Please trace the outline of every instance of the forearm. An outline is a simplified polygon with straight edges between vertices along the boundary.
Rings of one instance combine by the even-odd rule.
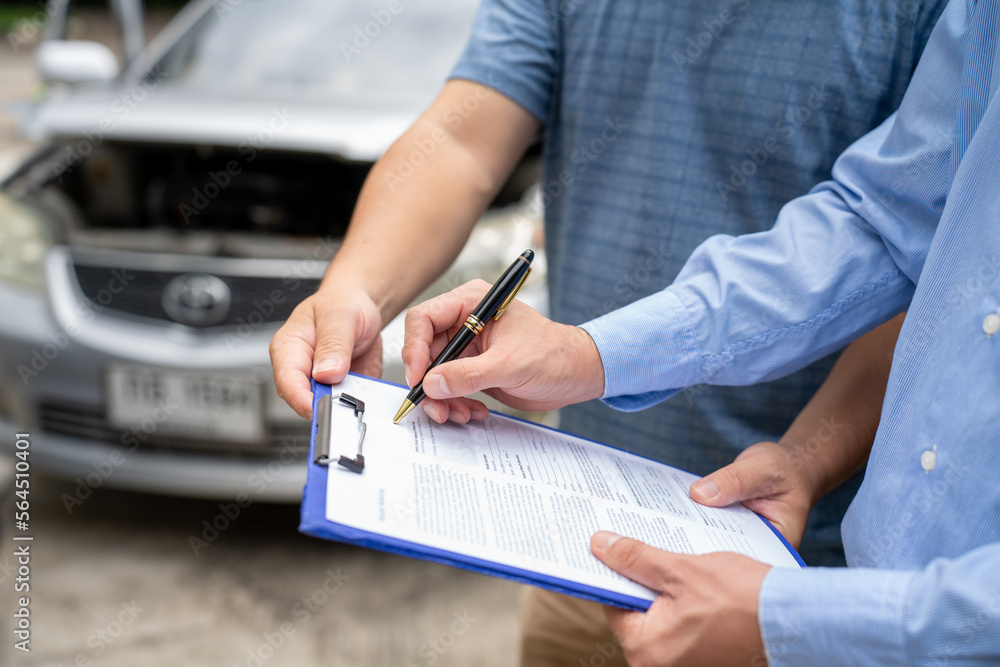
[[[583,324],[600,351],[607,380],[604,399],[612,408],[629,411],[643,409],[669,397],[685,387],[699,384],[748,385],[783,377],[835,351],[904,310],[912,297],[915,284],[902,272],[878,232],[849,208],[835,186],[786,204],[774,228],[766,232],[738,237],[713,236],[696,249],[672,286]]]
[[[463,81],[448,82],[438,99],[373,167],[360,194],[349,229],[320,289],[361,289],[376,303],[385,323],[403,309],[458,256],[479,216],[502,186],[538,128],[536,122],[514,103],[486,87]]]
[[[1000,657],[1000,632],[996,631],[1000,610],[1000,544],[992,543],[951,559],[937,559],[920,570],[893,570],[862,568],[816,568],[794,569],[775,568],[768,572],[761,591],[759,607],[761,631],[771,667],[809,664],[818,667],[830,665],[995,665]]]
[[[954,123],[961,58],[952,57],[961,43],[961,29],[938,31],[932,37],[950,57],[918,70],[897,113],[849,147],[836,162],[831,181],[784,205],[772,230],[738,237],[714,236],[698,246],[671,286],[583,325],[600,349],[607,380],[605,398],[612,407],[624,410],[644,409],[693,384],[746,385],[783,377],[838,349],[908,307],[940,221],[948,179],[912,179],[902,174],[948,171],[950,144],[934,139],[950,131]]]
[[[788,429],[779,443],[788,449],[787,461],[809,478],[814,502],[847,479],[867,461],[878,426],[894,348],[905,315],[901,314],[860,338],[846,348],[824,383]]]
[[[339,383],[350,369],[377,376],[382,372],[381,329],[455,259],[482,211],[499,190],[539,127],[537,121],[524,109],[492,89],[465,81],[451,81],[421,118],[388,151],[372,169],[361,192],[348,232],[317,293],[302,301],[272,340],[270,350],[277,391],[302,417],[311,418],[311,379],[331,384]]]

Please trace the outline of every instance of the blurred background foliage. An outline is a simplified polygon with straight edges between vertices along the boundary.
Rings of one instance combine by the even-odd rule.
[[[45,15],[46,0],[3,0],[0,10],[0,33],[15,31],[20,22]],[[108,0],[71,0],[70,18],[72,23],[74,13],[83,12],[108,12]],[[147,12],[164,12],[173,13],[186,4],[188,0],[144,0],[143,4]]]

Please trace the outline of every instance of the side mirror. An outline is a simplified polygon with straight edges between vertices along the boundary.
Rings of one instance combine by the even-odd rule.
[[[35,59],[37,69],[42,80],[47,83],[56,83],[75,84],[87,82],[104,82],[113,80],[120,72],[119,63],[112,51],[102,44],[86,41],[62,41],[54,40],[42,42],[36,50]]]

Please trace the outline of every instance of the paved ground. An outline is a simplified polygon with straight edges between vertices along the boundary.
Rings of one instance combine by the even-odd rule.
[[[510,665],[516,661],[518,585],[458,570],[303,537],[296,532],[298,507],[253,505],[243,509],[215,539],[196,553],[189,538],[202,535],[205,521],[225,524],[219,504],[99,490],[69,514],[60,497],[73,491],[74,483],[31,476],[31,553],[30,570],[31,654],[15,651],[11,610],[16,608],[17,564],[10,529],[14,512],[9,461],[0,464],[0,588],[0,665],[133,667],[137,665],[235,666],[440,665]],[[6,38],[0,48],[0,173],[12,167],[31,146],[17,137],[7,105],[30,97],[35,85],[29,49],[14,53]],[[98,22],[74,28],[102,38],[108,31]]]
[[[3,614],[0,664],[33,666],[90,665],[133,667],[137,665],[235,666],[470,665],[511,665],[516,654],[518,585],[459,570],[314,539],[296,533],[297,507],[254,504],[242,510],[208,546],[191,547],[191,536],[203,537],[204,521],[226,525],[218,504],[98,490],[69,516],[59,497],[73,491],[73,484],[33,477],[31,522],[31,654],[14,651],[10,612]],[[9,498],[2,508],[5,530],[0,539],[0,609],[13,610],[17,574],[9,526],[14,509]]]

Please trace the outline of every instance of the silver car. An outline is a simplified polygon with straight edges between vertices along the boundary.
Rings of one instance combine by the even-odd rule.
[[[75,479],[75,496],[63,498],[69,508],[103,486],[204,497],[295,501],[301,496],[309,428],[274,393],[267,350],[270,338],[298,302],[314,291],[348,224],[358,191],[372,164],[433,99],[467,39],[475,7],[474,0],[342,0],[205,0],[191,3],[121,73],[111,53],[99,45],[51,41],[40,46],[37,63],[50,94],[23,117],[24,134],[41,142],[41,149],[0,186],[0,430],[31,433],[33,468]],[[523,248],[539,246],[540,213],[536,191],[538,151],[531,151],[477,227],[463,255],[425,297],[475,277],[494,278]],[[399,319],[384,331],[386,378],[401,382]],[[521,295],[544,309],[544,281]]]

